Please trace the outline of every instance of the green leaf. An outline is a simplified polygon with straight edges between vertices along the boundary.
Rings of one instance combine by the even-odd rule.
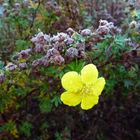
[[[28,48],[29,44],[30,43],[24,40],[16,40],[16,47],[17,51],[23,50]]]
[[[16,123],[14,121],[10,120],[2,126],[0,128],[0,132],[5,131],[5,130],[9,132],[10,132],[14,129],[16,128]]]
[[[85,63],[85,61],[74,60],[76,61],[72,61],[69,65],[68,63],[68,71],[71,71],[69,70],[74,71],[80,72],[83,67],[84,67]]]
[[[49,126],[48,122],[43,122],[42,126],[41,124],[41,129],[48,129],[49,127]]]
[[[0,61],[0,68],[1,70],[4,66],[4,62]]]
[[[54,107],[58,107],[59,103],[60,105],[61,103],[60,97],[56,95],[57,96],[53,96],[55,97],[50,101],[56,106]]]
[[[23,134],[29,137],[31,135],[32,125],[30,122],[24,121],[26,122],[22,122],[22,123],[19,128],[19,129],[21,133],[22,134]]]
[[[124,85],[128,90],[129,87],[134,85],[132,81],[128,80],[124,80]]]
[[[85,42],[85,38],[81,35],[77,33],[75,33],[72,38],[77,42],[81,43],[84,42]]]
[[[40,111],[43,113],[47,112],[45,113],[50,112],[51,112],[52,108],[52,104],[50,100],[51,99],[46,98],[48,97],[44,98],[44,96],[41,100],[40,98],[40,105],[39,103]]]

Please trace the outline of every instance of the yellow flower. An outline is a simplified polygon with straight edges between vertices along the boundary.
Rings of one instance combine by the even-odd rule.
[[[81,74],[76,73],[78,72],[72,71],[65,73],[61,80],[63,88],[66,90],[65,92],[61,94],[61,101],[65,104],[69,106],[75,106],[81,103],[81,108],[85,110],[91,109],[93,106],[97,104],[99,99],[99,95],[100,95],[105,85],[105,79],[102,77],[98,78],[98,71],[95,65],[91,64],[89,64],[85,66],[84,67],[81,71]]]

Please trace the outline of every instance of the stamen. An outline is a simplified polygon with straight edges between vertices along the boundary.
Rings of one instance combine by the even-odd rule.
[[[91,95],[89,94],[93,93],[93,91],[91,87],[93,86],[91,85],[84,85],[80,93],[83,95]]]

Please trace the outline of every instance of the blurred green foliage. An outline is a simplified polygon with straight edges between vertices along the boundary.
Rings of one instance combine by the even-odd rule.
[[[0,74],[5,72],[6,76],[6,80],[0,84],[0,140],[8,139],[47,140],[51,139],[60,140],[65,140],[76,139],[83,140],[88,139],[107,140],[110,136],[107,137],[106,131],[97,127],[105,126],[106,120],[108,124],[113,117],[115,118],[119,117],[113,116],[113,113],[109,116],[109,107],[106,109],[105,107],[116,105],[117,110],[114,114],[118,111],[123,110],[126,106],[126,113],[128,110],[126,104],[130,102],[135,109],[139,95],[140,87],[140,69],[139,56],[132,54],[133,50],[137,55],[137,46],[140,42],[140,33],[139,28],[129,28],[129,23],[133,20],[139,21],[139,10],[138,13],[138,17],[136,18],[129,15],[124,17],[125,11],[121,10],[127,5],[114,1],[108,1],[100,7],[101,1],[86,1],[82,0],[76,1],[63,1],[59,0],[55,1],[47,1],[44,0],[36,2],[32,1],[28,6],[24,5],[23,1],[17,2],[17,8],[14,1],[7,1],[8,5],[3,15],[0,20]],[[27,61],[29,64],[29,68],[22,70],[18,69],[14,71],[6,71],[5,67],[8,62],[13,62],[15,53],[29,48],[33,45],[30,40],[34,34],[40,31],[46,32],[49,34],[53,34],[64,31],[69,27],[80,30],[86,27],[90,28],[96,31],[97,24],[100,18],[106,16],[101,16],[102,11],[110,12],[112,10],[107,8],[117,6],[121,6],[120,11],[123,15],[116,18],[115,12],[110,13],[111,17],[107,15],[106,19],[115,23],[122,28],[122,33],[113,34],[109,34],[102,36],[101,40],[90,43],[90,38],[83,36],[79,33],[77,33],[73,36],[74,42],[70,47],[76,48],[77,43],[84,43],[87,48],[85,52],[86,56],[85,58],[79,58],[73,59],[70,63],[69,61],[62,65],[53,65],[46,67],[33,68],[31,63]],[[61,84],[61,78],[67,71],[75,71],[80,72],[83,67],[88,63],[94,63],[100,71],[100,75],[106,77],[106,85],[98,108],[98,105],[89,112],[89,114],[79,109],[79,107],[75,108],[65,107],[60,100],[60,95],[63,91]],[[30,59],[31,61],[42,57],[42,54],[35,54],[31,53]],[[126,136],[120,136],[120,139],[127,139],[130,133],[129,128],[125,132]],[[131,101],[131,95],[136,97],[134,104]],[[96,129],[92,130],[92,120]],[[131,44],[126,43],[128,39],[131,39]],[[134,140],[138,137],[136,132],[136,137],[132,136]],[[138,135],[140,130],[137,127]],[[113,124],[114,130],[115,132],[115,124]],[[125,125],[129,124],[127,120]],[[117,104],[120,100],[120,105]],[[116,22],[119,21],[120,25]]]

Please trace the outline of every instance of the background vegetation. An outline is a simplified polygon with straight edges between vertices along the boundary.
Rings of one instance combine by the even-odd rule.
[[[139,1],[101,0],[24,0],[0,0],[0,140],[77,140],[140,140],[140,134],[140,84],[140,26]],[[106,86],[100,98],[99,104],[90,110],[86,111],[81,110],[80,107],[69,107],[62,104],[60,100],[60,94],[64,91],[61,85],[61,78],[64,73],[73,70],[79,72],[87,63],[92,63],[96,65],[100,71],[100,75],[105,77],[106,81]]]

